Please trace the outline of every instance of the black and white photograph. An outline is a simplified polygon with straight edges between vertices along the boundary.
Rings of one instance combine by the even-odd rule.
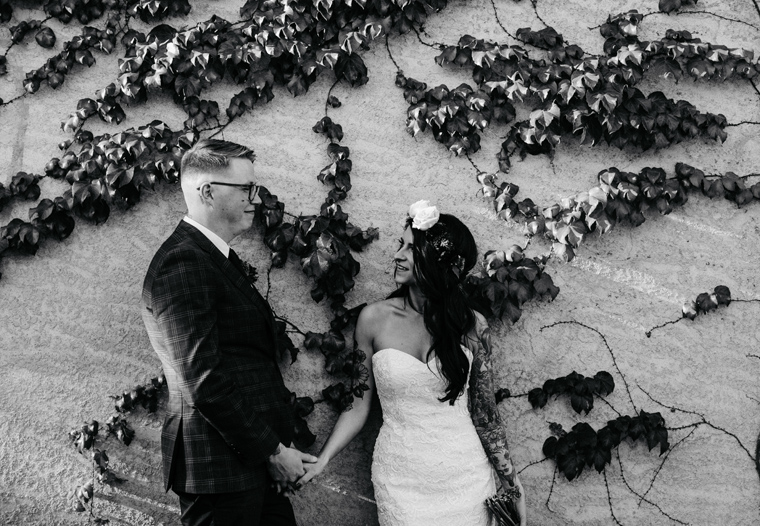
[[[0,0],[0,429],[0,525],[17,526],[758,526],[760,513],[760,0]]]

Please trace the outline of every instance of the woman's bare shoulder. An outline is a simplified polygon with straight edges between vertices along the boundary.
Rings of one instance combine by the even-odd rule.
[[[387,299],[378,301],[368,305],[362,310],[357,321],[357,325],[361,324],[365,325],[368,324],[373,325],[382,322],[403,306],[401,298],[389,298]]]
[[[355,339],[358,345],[362,346],[363,349],[370,357],[371,351],[374,347],[375,337],[382,333],[394,311],[398,310],[399,301],[395,298],[391,298],[373,303],[363,308],[356,322]]]

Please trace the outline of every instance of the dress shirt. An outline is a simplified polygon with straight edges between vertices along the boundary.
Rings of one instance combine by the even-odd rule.
[[[225,257],[229,257],[230,247],[225,241],[212,231],[203,225],[192,219],[186,216],[182,219],[191,225],[196,228],[210,240],[214,245]]]

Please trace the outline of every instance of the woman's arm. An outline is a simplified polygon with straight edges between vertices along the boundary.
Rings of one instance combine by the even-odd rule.
[[[496,401],[494,391],[491,355],[491,346],[490,329],[482,316],[479,316],[477,336],[469,342],[473,353],[473,361],[470,382],[470,406],[472,419],[482,444],[493,466],[504,489],[516,486],[520,489],[521,498],[516,504],[521,517],[521,524],[526,524],[525,520],[526,512],[524,491],[515,471],[510,454],[506,436],[506,431],[501,418]]]
[[[364,363],[369,373],[367,384],[369,388],[360,399],[355,396],[352,408],[343,412],[336,422],[332,432],[323,447],[315,464],[304,464],[306,474],[297,481],[297,485],[305,484],[322,472],[330,460],[346,447],[350,442],[361,430],[366,422],[370,410],[371,402],[374,391],[374,380],[372,369],[373,339],[371,335],[375,312],[374,306],[368,306],[361,312],[357,321],[355,333],[355,342],[356,348],[362,350],[366,355]]]

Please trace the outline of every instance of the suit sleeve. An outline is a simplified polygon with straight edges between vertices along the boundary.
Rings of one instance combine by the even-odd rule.
[[[215,275],[204,255],[192,250],[178,250],[168,254],[162,262],[153,283],[151,306],[170,359],[178,378],[179,388],[183,396],[222,436],[227,443],[246,464],[253,465],[263,462],[275,451],[280,441],[276,433],[245,404],[237,387],[221,365],[218,334],[218,301]]]

